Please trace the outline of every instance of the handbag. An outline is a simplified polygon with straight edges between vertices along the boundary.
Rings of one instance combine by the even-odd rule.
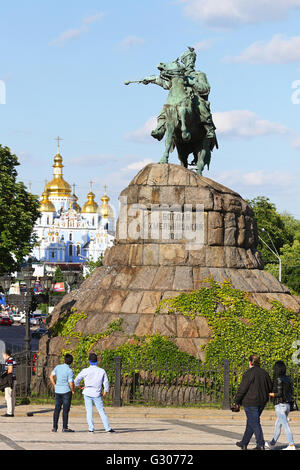
[[[293,399],[290,403],[290,412],[297,411],[298,411],[298,407],[297,403],[295,399]]]
[[[240,410],[240,406],[237,404],[233,404],[231,407],[231,411],[234,412],[239,412]]]

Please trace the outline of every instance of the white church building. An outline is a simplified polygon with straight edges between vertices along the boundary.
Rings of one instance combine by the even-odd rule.
[[[78,203],[78,199],[75,192],[63,177],[63,161],[60,151],[58,138],[58,149],[54,159],[52,180],[46,184],[40,202],[40,216],[37,221],[34,230],[37,235],[38,241],[31,255],[40,263],[70,264],[74,263],[81,264],[87,261],[97,261],[104,253],[107,248],[113,245],[115,232],[115,216],[109,203],[110,199],[105,192],[101,198],[101,204],[97,204],[95,195],[92,191],[92,184],[85,203],[81,208]]]

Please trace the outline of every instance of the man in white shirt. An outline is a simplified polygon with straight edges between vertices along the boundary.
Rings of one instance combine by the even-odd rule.
[[[74,383],[76,387],[80,386],[80,382],[84,380],[83,392],[85,403],[88,426],[89,432],[94,432],[93,409],[93,403],[95,404],[100,416],[106,432],[115,432],[110,426],[107,416],[105,412],[101,396],[102,392],[102,385],[104,389],[103,397],[105,397],[109,390],[109,384],[107,375],[104,369],[98,367],[98,362],[96,354],[90,352],[89,359],[90,367],[84,369],[76,376]]]

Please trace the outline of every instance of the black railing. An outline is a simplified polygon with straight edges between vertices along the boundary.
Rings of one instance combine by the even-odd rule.
[[[193,365],[164,363],[153,361],[143,361],[139,363],[130,363],[116,357],[110,364],[102,364],[108,375],[110,386],[110,391],[104,402],[113,406],[132,405],[159,406],[212,406],[225,409],[229,409],[233,401],[243,373],[247,370],[247,364],[239,365],[233,364],[226,360],[220,364],[194,362]],[[41,401],[54,399],[54,391],[49,379],[51,372],[59,362],[59,358],[52,356],[41,358],[36,355],[29,361],[23,353],[15,354],[17,365],[17,398],[22,399],[28,397]],[[293,378],[295,398],[299,399],[300,395],[299,370],[298,366],[291,364],[288,369],[288,374]],[[88,363],[80,364],[72,364],[74,378],[83,367],[87,367]],[[272,377],[271,367],[263,366],[267,370]],[[79,398],[81,393],[78,389],[74,398]]]

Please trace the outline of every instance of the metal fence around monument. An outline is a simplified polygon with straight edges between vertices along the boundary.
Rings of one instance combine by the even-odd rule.
[[[232,403],[243,373],[247,370],[247,364],[235,365],[226,360],[220,364],[204,363],[200,361],[194,362],[192,366],[186,364],[151,361],[127,362],[120,358],[116,358],[108,364],[103,364],[107,373],[110,384],[109,394],[104,399],[105,405],[122,406],[134,405],[153,406],[206,406],[229,409]],[[17,364],[16,373],[17,377],[16,396],[19,403],[25,402],[54,403],[55,394],[49,378],[51,372],[60,362],[58,356],[49,356],[45,358],[34,355],[30,361],[23,352],[14,354]],[[299,367],[291,364],[288,368],[288,373],[293,379],[295,399],[300,399]],[[88,366],[88,363],[78,364],[71,364],[75,375],[83,368]],[[77,389],[73,399],[74,403],[83,403],[81,390]],[[268,371],[272,378],[272,368],[266,365],[261,366]]]

